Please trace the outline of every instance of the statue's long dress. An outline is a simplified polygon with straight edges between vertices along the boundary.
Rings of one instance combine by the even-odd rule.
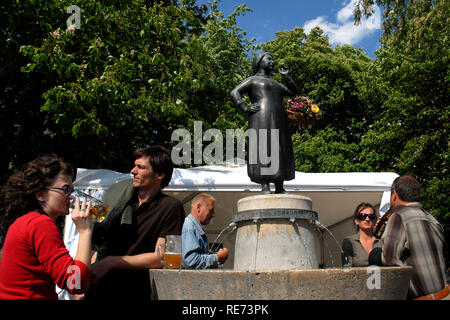
[[[283,101],[283,96],[292,96],[293,94],[286,86],[270,78],[262,76],[253,76],[246,79],[232,91],[231,96],[236,105],[242,102],[242,94],[248,94],[252,103],[260,104],[260,111],[249,114],[249,129],[255,129],[257,140],[249,139],[249,153],[253,150],[257,150],[257,162],[253,164],[250,158],[247,165],[248,175],[252,181],[260,184],[274,182],[272,183],[295,179],[295,175],[293,151],[291,136],[289,132],[288,120]],[[278,155],[271,154],[271,130],[278,129],[279,135],[279,148],[278,157],[279,161],[278,170],[269,175],[260,170],[264,168],[270,168],[272,164],[265,164],[261,163],[259,148],[259,142],[261,138],[259,129],[267,129],[267,156],[273,159]]]

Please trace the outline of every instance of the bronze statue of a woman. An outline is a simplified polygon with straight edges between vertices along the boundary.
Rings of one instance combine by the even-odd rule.
[[[263,193],[270,193],[270,183],[275,183],[275,193],[285,193],[283,186],[284,181],[291,180],[295,177],[293,150],[291,136],[289,132],[288,119],[283,102],[284,96],[296,96],[297,88],[293,80],[289,77],[287,68],[283,67],[279,71],[282,75],[286,86],[270,78],[270,76],[274,69],[274,61],[272,55],[266,51],[254,57],[252,66],[254,75],[246,79],[232,90],[231,98],[237,107],[249,114],[249,131],[253,128],[257,138],[249,141],[249,150],[255,150],[255,161],[248,161],[247,168],[248,175],[253,182],[261,184]],[[266,170],[270,165],[261,155],[260,148],[268,152],[272,161],[278,161],[275,173]],[[242,98],[246,93],[250,97],[251,106],[246,105]],[[273,135],[279,137],[276,146],[272,139]]]

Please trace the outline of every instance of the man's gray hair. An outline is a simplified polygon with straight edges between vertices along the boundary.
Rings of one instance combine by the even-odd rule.
[[[211,200],[214,202],[215,202],[215,198],[212,196],[208,194],[205,193],[201,193],[194,197],[191,203],[191,208],[192,208],[199,202],[200,202],[204,205],[207,205],[209,200]]]

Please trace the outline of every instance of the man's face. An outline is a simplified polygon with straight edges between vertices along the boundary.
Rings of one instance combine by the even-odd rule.
[[[215,215],[215,205],[213,200],[209,199],[206,205],[201,202],[198,203],[198,218],[199,222],[203,225],[207,225]]]
[[[165,174],[159,174],[153,171],[153,169],[149,161],[149,157],[143,156],[143,157],[136,159],[134,163],[135,167],[131,170],[131,174],[134,176],[133,181],[133,187],[137,188],[141,188],[146,189],[144,188],[154,187],[156,184],[159,188],[164,175]]]

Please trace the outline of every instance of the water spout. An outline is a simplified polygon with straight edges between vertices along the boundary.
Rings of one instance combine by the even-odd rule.
[[[220,245],[237,227],[235,222],[231,222],[230,224],[220,231],[220,232],[216,238],[211,246],[210,251],[210,253],[214,253],[215,252],[214,247],[215,244],[218,239],[219,239],[223,232],[224,232],[230,228],[232,228],[232,229],[222,240],[219,244],[218,243],[216,250]]]
[[[331,260],[331,265],[334,265],[333,255],[332,254],[327,241],[323,241],[323,242],[325,245],[328,253]],[[319,232],[322,239],[324,240],[324,234],[321,230],[320,228],[316,228],[318,232]]]
[[[341,252],[342,254],[343,252],[343,250],[341,246],[336,238],[332,232],[326,227],[317,220],[315,222],[315,226],[319,229],[326,230],[332,237],[336,243]]]
[[[251,221],[255,224],[257,224],[261,223],[261,219],[260,218],[256,218]]]
[[[344,261],[344,264],[348,263],[348,259],[344,254],[342,247],[334,235],[330,230],[317,220],[311,221],[313,225],[314,225],[321,234],[323,233],[319,230],[324,230],[328,232],[334,240],[336,243],[341,253],[341,255]],[[332,264],[334,264],[333,259],[332,260]],[[327,247],[329,250],[328,246],[327,244]]]

